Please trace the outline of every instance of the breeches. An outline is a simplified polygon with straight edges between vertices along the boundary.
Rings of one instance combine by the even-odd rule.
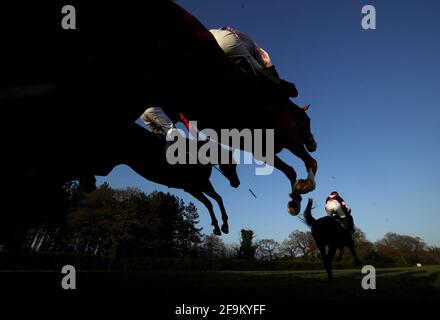
[[[326,204],[325,209],[328,215],[330,216],[334,214],[337,214],[339,217],[344,218],[345,218],[345,214],[343,208],[339,202],[335,200],[331,201],[330,201]]]

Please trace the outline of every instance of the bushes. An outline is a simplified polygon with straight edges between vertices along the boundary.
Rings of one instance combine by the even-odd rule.
[[[106,270],[110,262],[110,258],[106,257],[91,255],[78,255],[74,254],[52,253],[19,252],[2,252],[0,255],[0,269],[7,270],[60,270],[65,265],[73,265],[78,270]]]
[[[62,266],[70,264],[74,266],[78,270],[83,271],[87,270],[92,271],[106,270],[125,271],[253,271],[276,270],[317,270],[322,269],[321,261],[308,262],[289,259],[282,259],[270,261],[264,260],[255,260],[224,258],[200,258],[178,257],[127,257],[116,260],[116,261],[109,257],[102,256],[69,254],[57,253],[13,252],[4,252],[0,254],[0,269],[7,270],[61,270]]]

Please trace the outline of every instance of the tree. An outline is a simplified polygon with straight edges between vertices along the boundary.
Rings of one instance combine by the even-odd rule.
[[[278,252],[277,251],[279,247],[279,243],[272,239],[262,239],[257,242],[257,249],[258,257],[262,259],[265,259],[271,261],[276,257]]]
[[[420,262],[427,248],[426,244],[421,238],[417,237],[413,237],[405,235],[401,235],[394,233],[387,233],[384,238],[376,243],[376,248],[379,255],[391,258],[395,263],[405,265],[412,264]]]
[[[180,202],[179,218],[176,225],[176,250],[182,254],[188,254],[196,250],[198,246],[202,241],[202,236],[201,232],[202,228],[198,228],[196,227],[199,222],[199,217],[196,206],[191,202],[185,206],[182,199]]]
[[[2,211],[9,213],[0,215],[0,244],[4,244],[5,250],[30,250],[32,242],[28,243],[31,237],[31,233],[35,233],[35,230],[40,229],[39,236],[43,233],[41,226],[44,225],[46,230],[44,238],[48,240],[51,236],[51,247],[59,248],[61,245],[59,237],[55,235],[64,221],[69,208],[74,204],[79,188],[79,184],[71,179],[56,177],[48,172],[44,174],[31,171],[22,176],[14,174],[14,183],[8,185],[4,192],[7,196],[3,196],[2,207]]]
[[[137,189],[129,188],[121,190],[113,190],[107,184],[83,197],[75,208],[69,213],[68,220],[72,235],[69,241],[74,252],[108,255],[118,258],[126,255],[149,256],[172,256],[189,254],[191,250],[197,247],[201,240],[201,228],[197,228],[198,216],[196,207],[191,203],[187,205],[180,199],[168,193],[154,192],[148,195]]]
[[[366,262],[369,260],[371,261],[373,260],[376,253],[375,251],[375,247],[373,243],[366,239],[366,236],[364,232],[360,229],[356,227],[355,228],[356,232],[352,235],[355,246],[355,249],[360,260]]]
[[[314,240],[312,235],[310,231],[305,232],[298,230],[296,230],[289,234],[288,239],[284,240],[281,245],[280,251],[284,256],[293,257],[302,257],[306,260],[317,257],[319,251]]]
[[[222,239],[219,237],[215,235],[205,235],[203,238],[202,242],[200,247],[202,256],[219,258],[223,258],[227,256],[227,249]]]
[[[237,257],[247,259],[255,259],[256,247],[253,243],[254,233],[252,230],[248,229],[242,229],[241,232],[241,236],[240,245],[239,249],[237,253]]]
[[[429,258],[429,263],[431,263],[440,264],[440,247],[430,247],[428,250],[427,255],[428,260]]]
[[[126,232],[127,223],[129,213],[123,208],[123,204],[118,201],[114,191],[106,183],[94,191],[84,195],[75,208],[71,210],[67,218],[68,225],[72,233],[69,237],[68,241],[72,251],[80,253],[101,254],[115,256],[119,254],[120,244]]]

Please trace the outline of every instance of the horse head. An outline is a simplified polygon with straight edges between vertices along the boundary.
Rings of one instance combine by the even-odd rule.
[[[237,165],[236,163],[224,164],[220,163],[219,167],[222,172],[229,181],[231,186],[234,188],[236,188],[240,185],[240,181],[236,169]]]

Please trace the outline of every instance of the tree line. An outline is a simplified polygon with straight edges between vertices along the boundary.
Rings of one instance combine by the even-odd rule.
[[[47,222],[29,227],[20,249],[27,251],[46,252],[64,252],[68,253],[118,257],[127,256],[168,256],[191,255],[193,250],[200,244],[202,236],[201,229],[197,227],[199,220],[197,209],[193,203],[185,204],[183,200],[169,193],[155,192],[148,194],[134,188],[118,190],[110,188],[108,184],[103,184],[95,191],[88,193],[82,192],[79,187],[75,188],[72,195],[75,199],[69,209],[63,223]]]
[[[293,230],[285,241],[278,242],[273,239],[256,239],[254,230],[242,229],[239,244],[225,244],[221,238],[211,234],[204,235],[198,226],[199,218],[196,206],[192,203],[185,204],[183,200],[169,193],[155,192],[147,194],[135,188],[113,189],[107,184],[103,184],[93,192],[83,192],[78,183],[67,187],[69,201],[65,217],[60,221],[45,220],[32,224],[25,224],[15,233],[21,235],[19,251],[37,254],[64,254],[81,255],[108,258],[111,263],[132,257],[176,258],[172,262],[178,265],[181,258],[230,261],[224,265],[230,266],[236,261],[247,261],[245,267],[253,268],[259,266],[266,268],[289,266],[301,263],[303,267],[319,266],[320,255],[310,231]],[[354,238],[359,257],[364,264],[368,263],[377,266],[399,266],[421,264],[440,264],[440,248],[428,246],[422,238],[392,233],[387,233],[384,238],[374,243],[366,239],[365,233],[358,228]],[[350,265],[352,257],[347,253],[341,265]]]

